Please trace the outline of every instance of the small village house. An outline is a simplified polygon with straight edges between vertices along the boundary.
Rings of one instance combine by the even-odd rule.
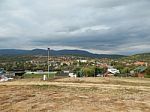
[[[143,66],[140,66],[136,68],[132,71],[130,72],[136,77],[143,77],[144,78],[147,67]]]

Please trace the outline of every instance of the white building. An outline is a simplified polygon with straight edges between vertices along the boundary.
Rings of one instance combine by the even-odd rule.
[[[87,63],[87,60],[77,60],[77,62],[86,63]]]
[[[107,71],[112,74],[116,74],[121,72],[120,71],[116,69],[111,66],[109,66]]]
[[[77,76],[77,75],[73,73],[69,73],[69,77],[73,77],[76,78]]]

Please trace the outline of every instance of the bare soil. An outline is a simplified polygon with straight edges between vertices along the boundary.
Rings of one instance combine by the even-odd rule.
[[[127,78],[76,78],[78,79],[70,78],[64,78],[60,79],[57,79],[49,81],[42,81],[39,79],[26,79],[0,83],[0,112],[150,112],[150,79]]]

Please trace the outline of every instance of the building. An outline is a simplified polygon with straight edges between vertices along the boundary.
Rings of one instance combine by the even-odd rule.
[[[107,77],[108,76],[114,76],[115,74],[119,74],[120,72],[120,71],[116,69],[111,66],[109,66],[106,73],[103,75]]]
[[[10,80],[12,80],[12,78],[8,78],[4,75],[7,75],[5,74],[5,70],[2,68],[0,68],[0,82],[4,82]]]
[[[79,60],[77,60],[77,62],[86,63],[89,61],[82,59]]]
[[[142,61],[138,61],[133,64],[137,66],[143,66],[148,64]]]
[[[0,68],[0,75],[4,74],[5,72],[3,68]]]
[[[145,72],[147,68],[148,67],[142,66],[140,66],[136,68],[132,71],[131,71],[133,75],[134,73],[134,76],[139,77],[144,77],[145,76]]]

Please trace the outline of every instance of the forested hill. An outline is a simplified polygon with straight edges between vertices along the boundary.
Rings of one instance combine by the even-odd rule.
[[[50,55],[53,56],[71,55],[76,56],[82,56],[96,58],[112,58],[112,59],[124,57],[123,55],[111,54],[94,54],[87,51],[79,50],[50,50]],[[0,52],[0,56],[13,56],[28,55],[34,55],[32,56],[39,55],[46,56],[47,54],[47,50],[42,49],[26,50],[9,49],[1,49]]]
[[[136,60],[141,61],[145,61],[150,62],[150,53],[143,53],[139,54],[136,54],[131,56],[120,58],[123,60],[127,60],[138,61]]]

